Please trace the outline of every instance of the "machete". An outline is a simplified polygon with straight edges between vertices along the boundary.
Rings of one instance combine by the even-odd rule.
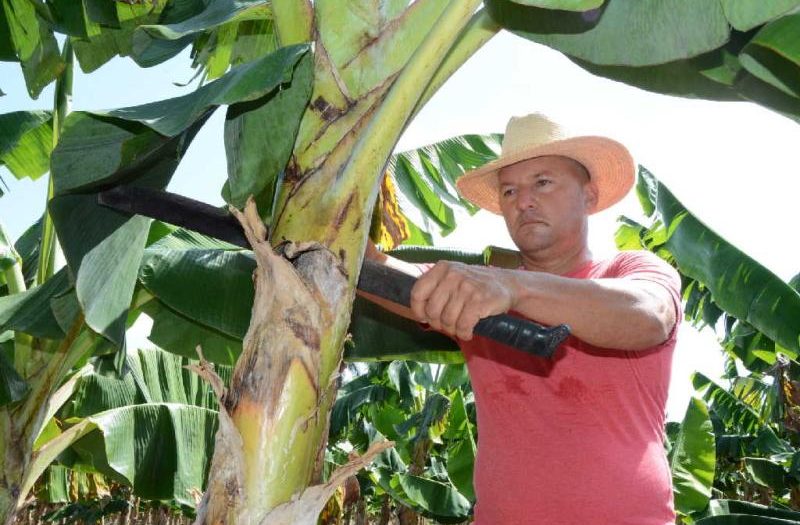
[[[98,193],[97,201],[101,205],[129,215],[140,215],[198,232],[246,249],[251,248],[237,220],[227,211],[193,199],[160,190],[123,185]],[[530,354],[549,358],[570,334],[568,326],[564,324],[552,327],[545,327],[534,322],[504,314],[500,314],[481,319],[474,328],[474,333],[491,339]],[[385,265],[367,259],[363,262],[357,286],[360,290],[406,307],[410,306],[411,289],[416,281],[415,277]]]

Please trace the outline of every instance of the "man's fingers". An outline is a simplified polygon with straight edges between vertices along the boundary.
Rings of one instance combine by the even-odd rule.
[[[456,334],[456,325],[463,312],[465,303],[465,298],[463,294],[452,294],[441,312],[440,321],[443,329],[448,333],[454,335]]]
[[[440,294],[439,288],[443,277],[447,271],[447,263],[437,263],[433,268],[418,278],[411,292],[411,310],[420,322],[429,322],[429,318],[426,310],[430,299]]]
[[[460,339],[467,341],[472,340],[475,325],[480,321],[480,317],[474,314],[463,312],[456,325],[456,336]]]
[[[442,282],[431,295],[426,302],[424,309],[424,314],[428,321],[435,329],[443,329],[442,314],[445,308],[453,298],[450,288],[447,282]]]

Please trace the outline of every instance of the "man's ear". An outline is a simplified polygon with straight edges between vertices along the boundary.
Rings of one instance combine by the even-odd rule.
[[[593,182],[589,181],[583,186],[586,209],[590,212],[596,208],[599,198],[599,193],[597,187]]]

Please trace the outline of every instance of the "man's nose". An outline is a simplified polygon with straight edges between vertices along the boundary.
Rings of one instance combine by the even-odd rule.
[[[530,188],[524,187],[517,189],[518,193],[516,202],[518,209],[522,210],[531,209],[538,207],[538,200],[534,192]]]

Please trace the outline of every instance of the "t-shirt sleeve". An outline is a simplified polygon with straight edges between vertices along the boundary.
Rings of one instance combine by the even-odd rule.
[[[615,258],[604,277],[643,280],[656,283],[665,288],[672,300],[676,321],[669,336],[668,340],[674,338],[677,327],[682,317],[681,292],[681,281],[678,272],[670,265],[656,255],[648,251],[640,250],[620,252]]]

